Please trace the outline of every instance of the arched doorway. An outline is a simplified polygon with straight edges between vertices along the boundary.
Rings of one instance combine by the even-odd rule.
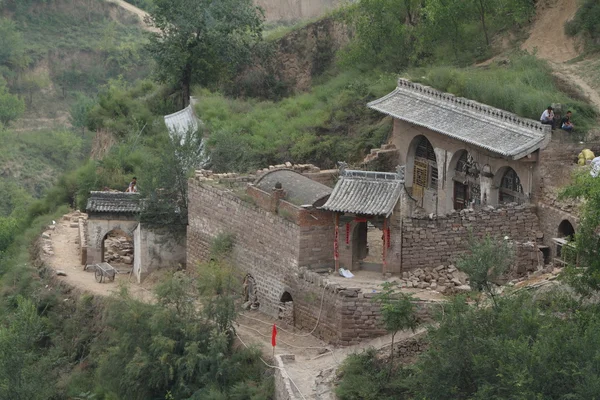
[[[132,268],[134,261],[134,248],[133,237],[129,234],[122,230],[117,228],[110,231],[105,235],[102,241],[101,261],[109,263],[115,268],[128,269]]]
[[[409,149],[408,163],[407,167],[412,169],[412,196],[418,201],[419,205],[427,209],[426,204],[427,200],[434,197],[437,193],[438,183],[438,167],[437,160],[433,146],[425,136],[416,136],[413,140]]]
[[[376,218],[371,218],[367,220],[363,218],[357,217],[358,221],[354,227],[352,235],[352,270],[382,271],[383,261],[383,220]]]
[[[504,171],[500,174],[501,178],[499,186],[499,191],[498,198],[499,204],[504,204],[516,202],[517,203],[521,203],[525,202],[525,197],[519,176],[511,167],[505,167]]]
[[[558,237],[560,238],[564,238],[568,240],[573,240],[575,235],[575,230],[572,224],[568,220],[564,220],[559,224],[558,231]]]
[[[290,326],[294,326],[294,312],[293,299],[291,294],[287,291],[285,291],[280,298],[280,302],[278,315],[278,319]]]
[[[454,186],[453,199],[453,209],[458,210],[468,208],[472,204],[481,204],[481,199],[480,168],[478,164],[468,151],[464,150],[456,154],[459,155],[454,169],[453,182]]]

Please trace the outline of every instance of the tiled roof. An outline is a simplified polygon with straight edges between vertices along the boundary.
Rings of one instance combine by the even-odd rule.
[[[255,186],[266,192],[271,193],[276,183],[280,182],[285,193],[284,200],[298,206],[309,205],[317,207],[323,204],[332,191],[331,188],[313,180],[295,171],[288,169],[277,169],[268,172],[257,179],[254,183]]]
[[[140,196],[138,193],[118,192],[110,192],[92,191],[86,205],[86,211],[94,213],[137,213],[141,211]]]
[[[383,215],[387,217],[391,214],[399,199],[403,183],[403,174],[349,170],[340,170],[340,177],[331,195],[328,200],[322,208],[329,211],[365,215]]]
[[[369,103],[368,107],[409,123],[421,126],[466,143],[500,154],[505,157],[519,159],[536,150],[544,147],[548,144],[551,134],[551,128],[547,125],[543,125],[538,121],[523,118],[511,113],[470,100],[458,97],[403,79],[399,79],[397,88],[393,92],[382,98]]]
[[[164,116],[164,120],[167,127],[171,135],[176,135],[180,137],[186,134],[190,129],[194,132],[198,131],[199,121],[195,115],[193,110],[191,102],[187,107],[175,113],[168,115]]]

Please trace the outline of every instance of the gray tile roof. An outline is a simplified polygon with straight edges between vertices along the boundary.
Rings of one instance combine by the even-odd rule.
[[[285,192],[284,200],[298,206],[309,205],[317,207],[323,204],[332,191],[331,188],[313,180],[295,171],[287,169],[277,169],[268,172],[255,180],[254,185],[262,190],[266,192],[271,193],[277,182],[282,183],[282,188]]]
[[[140,196],[138,193],[118,192],[110,192],[92,191],[86,205],[86,211],[89,213],[137,213],[141,211]]]
[[[403,183],[403,174],[349,170],[340,170],[340,177],[331,195],[328,200],[322,208],[329,211],[365,215],[383,215],[387,217],[391,214],[399,199]]]
[[[382,98],[369,103],[368,107],[409,123],[427,128],[431,130],[475,146],[497,153],[508,158],[519,159],[536,150],[545,147],[550,140],[551,130],[548,125],[543,125],[538,121],[523,118],[511,113],[470,100],[439,91],[404,79],[399,79],[397,88],[393,92]]]
[[[187,107],[175,113],[168,115],[164,116],[164,120],[167,127],[171,135],[176,135],[181,137],[187,133],[190,129],[194,132],[198,131],[199,121],[195,115],[193,109],[191,102]]]

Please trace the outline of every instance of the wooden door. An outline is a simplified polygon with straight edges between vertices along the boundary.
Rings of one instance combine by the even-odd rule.
[[[467,208],[469,203],[468,194],[468,186],[456,181],[454,183],[454,210],[461,210]]]

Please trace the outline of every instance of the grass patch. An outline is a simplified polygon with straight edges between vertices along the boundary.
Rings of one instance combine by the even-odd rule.
[[[0,163],[6,176],[10,176],[35,197],[39,197],[54,184],[58,176],[77,165],[81,161],[87,147],[91,140],[91,133],[84,137],[71,131],[64,130],[42,130],[18,133],[9,131],[0,132],[0,142],[2,142],[2,151],[0,151]]]
[[[196,94],[199,98],[197,112],[208,128],[211,157],[214,171],[247,171],[268,165],[282,163],[286,161],[308,163],[313,163],[322,167],[333,167],[337,161],[357,162],[372,148],[384,142],[391,131],[391,124],[381,124],[382,115],[367,108],[367,102],[382,96],[393,90],[396,84],[395,75],[363,74],[356,72],[343,72],[314,87],[311,91],[276,102],[247,99],[229,99],[219,94],[203,91]]]
[[[547,106],[556,103],[562,104],[565,108],[573,111],[573,119],[578,131],[584,132],[593,127],[598,116],[597,111],[590,105],[583,101],[573,98],[560,88],[553,76],[551,69],[546,62],[529,55],[513,56],[508,63],[503,64],[495,63],[487,67],[479,68],[473,67],[461,69],[452,67],[439,67],[414,69],[408,72],[410,79],[459,96],[471,99],[535,120],[539,120],[540,115]]]

